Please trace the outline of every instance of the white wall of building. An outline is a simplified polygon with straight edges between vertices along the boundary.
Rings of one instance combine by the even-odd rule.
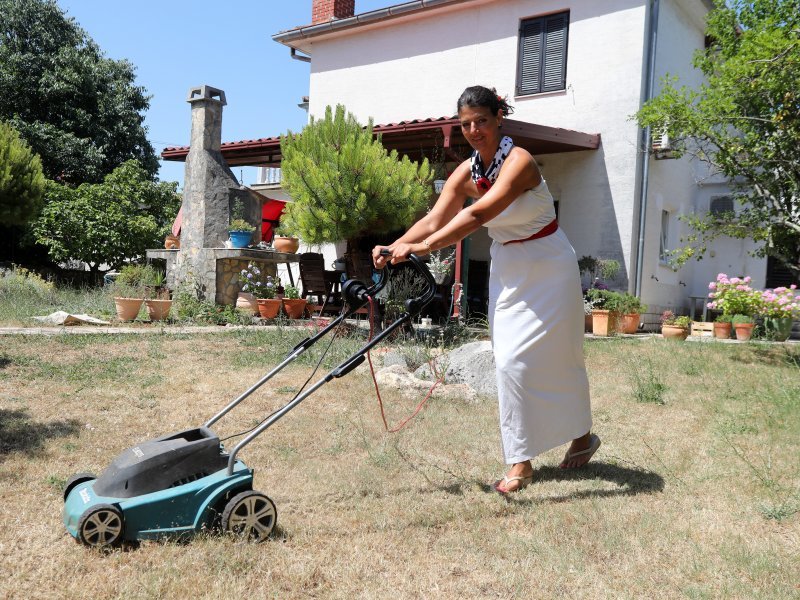
[[[381,124],[455,114],[457,97],[466,86],[477,84],[490,85],[508,97],[515,109],[514,119],[602,135],[599,150],[536,156],[559,207],[561,224],[579,255],[618,259],[624,266],[616,284],[621,288],[633,277],[631,257],[636,253],[637,162],[642,158],[638,128],[631,118],[641,104],[647,45],[647,0],[476,0],[315,38],[302,44],[311,55],[309,114],[320,117],[327,105],[343,104],[361,120]],[[726,183],[703,178],[689,160],[656,160],[650,157],[642,297],[659,311],[662,307],[686,308],[686,296],[704,294],[709,281],[720,271],[751,275],[763,284],[763,262],[749,257],[750,244],[732,240],[721,241],[703,262],[689,264],[675,273],[658,259],[662,209],[671,212],[670,245],[677,246],[687,227],[677,219],[680,214],[707,210],[712,196],[726,193]],[[515,96],[519,20],[569,10],[570,18],[566,90],[529,96]],[[701,0],[660,0],[656,78],[677,74],[682,83],[697,87],[701,75],[691,66],[693,51],[703,47],[706,3]],[[488,259],[488,238],[483,232],[473,235],[472,258]],[[336,252],[326,251],[326,263]]]
[[[709,252],[701,261],[692,260],[676,272],[659,260],[659,244],[662,210],[670,211],[670,246],[675,248],[681,245],[681,238],[690,233],[688,226],[678,218],[681,214],[708,213],[711,197],[728,194],[729,189],[726,180],[718,176],[710,177],[707,169],[700,161],[687,157],[676,160],[657,160],[651,156],[646,238],[648,242],[644,255],[642,294],[643,300],[655,306],[684,310],[687,306],[686,297],[707,295],[708,283],[716,278],[718,272],[753,275],[754,285],[763,286],[765,277],[765,261],[754,258],[748,253],[755,247],[752,242],[722,238],[714,243]],[[656,66],[657,81],[667,74],[678,76],[678,84],[698,88],[702,81],[701,72],[688,67],[696,50],[704,48],[704,21],[698,17],[698,6],[684,0],[662,0],[660,9]],[[656,95],[660,87],[657,83]]]
[[[322,116],[327,105],[342,103],[361,120],[373,119],[376,124],[456,114],[456,100],[465,87],[476,84],[493,86],[515,106],[514,119],[602,135],[602,146],[599,150],[537,157],[553,193],[560,202],[561,223],[579,253],[618,259],[626,266],[622,280],[627,274],[632,245],[637,127],[628,117],[638,109],[641,92],[645,15],[645,0],[607,0],[601,3],[576,0],[506,0],[487,3],[461,3],[442,16],[410,19],[380,27],[314,41],[312,52],[309,113]],[[570,20],[566,91],[515,98],[519,20],[570,9]],[[476,241],[472,250],[479,259],[487,244]]]

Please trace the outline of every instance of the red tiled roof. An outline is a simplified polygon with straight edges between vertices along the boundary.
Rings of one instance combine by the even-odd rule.
[[[438,117],[434,118],[417,119],[377,125],[373,127],[374,134],[382,136],[383,145],[415,160],[428,153],[433,147],[448,148],[452,151],[451,158],[469,156],[470,149],[461,132],[459,120],[455,117]],[[505,119],[503,132],[515,139],[516,144],[536,154],[545,154],[596,149],[600,143],[600,134],[592,134],[509,119]],[[279,166],[281,158],[280,137],[268,137],[255,139],[221,143],[221,152],[230,166]],[[164,160],[184,161],[190,146],[166,147],[161,154]]]

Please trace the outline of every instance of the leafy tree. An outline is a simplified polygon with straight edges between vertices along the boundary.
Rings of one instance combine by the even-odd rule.
[[[710,241],[721,235],[754,240],[759,243],[758,255],[775,257],[799,276],[800,268],[800,0],[716,0],[716,9],[709,15],[706,33],[712,41],[710,47],[696,54],[694,64],[705,76],[705,83],[697,90],[677,86],[676,78],[665,78],[660,95],[645,105],[637,115],[641,125],[667,132],[678,156],[687,153],[710,163],[714,171],[725,175],[734,186],[742,210],[723,218],[693,215],[687,217],[692,233],[684,241],[688,244],[677,253],[676,262],[681,265],[693,257],[701,259]]]
[[[0,0],[0,119],[9,120],[41,158],[45,175],[51,179],[69,183],[98,182],[127,159],[138,159],[150,176],[156,173],[158,165],[154,150],[147,140],[143,114],[150,105],[143,87],[135,85],[134,67],[128,62],[107,59],[99,47],[73,19],[67,17],[54,0]]]
[[[374,139],[372,120],[365,128],[339,104],[334,111],[329,105],[323,119],[312,119],[299,135],[289,133],[281,138],[283,185],[293,199],[281,220],[281,228],[312,244],[347,240],[349,257],[364,251],[358,241],[364,237],[391,232],[409,226],[417,214],[426,207],[432,192],[430,184],[432,175],[427,159],[420,165],[411,162],[407,157],[399,158],[396,150],[388,153],[379,140]],[[364,274],[351,262],[351,273]]]
[[[116,269],[127,259],[143,258],[146,249],[160,246],[180,206],[180,197],[176,194],[177,182],[153,182],[145,169],[132,159],[119,166],[99,184],[82,184],[75,189],[49,181],[47,186],[45,207],[33,227],[37,242],[47,247],[52,259],[58,261],[76,259],[87,263],[93,271],[98,271],[103,264]]]
[[[0,122],[0,223],[14,225],[24,224],[37,214],[41,207],[45,183],[40,160],[20,138],[17,132],[7,124]]]

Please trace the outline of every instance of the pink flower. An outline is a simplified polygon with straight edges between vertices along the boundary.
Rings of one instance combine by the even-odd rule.
[[[751,277],[750,276],[746,276],[743,281],[745,282],[743,283],[750,283],[751,279]]]
[[[714,290],[718,287],[717,286],[716,282],[710,282],[708,286],[709,289]]]
[[[741,281],[741,279],[737,277],[734,277],[730,279],[730,283],[733,284],[739,284]]]

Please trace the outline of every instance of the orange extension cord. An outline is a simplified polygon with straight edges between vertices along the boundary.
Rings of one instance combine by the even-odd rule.
[[[386,418],[383,404],[369,350],[367,350],[367,357],[369,364],[384,426],[386,431],[390,433],[394,433],[401,430],[421,411],[423,407],[430,398],[434,390],[444,379],[444,373],[437,379],[424,398],[417,406],[413,413],[394,428],[389,428]],[[370,308],[369,321],[370,319],[370,329],[369,340],[372,340],[374,331],[374,301],[372,297],[368,296]],[[432,374],[434,371],[433,365],[434,363],[433,358],[429,363]]]

